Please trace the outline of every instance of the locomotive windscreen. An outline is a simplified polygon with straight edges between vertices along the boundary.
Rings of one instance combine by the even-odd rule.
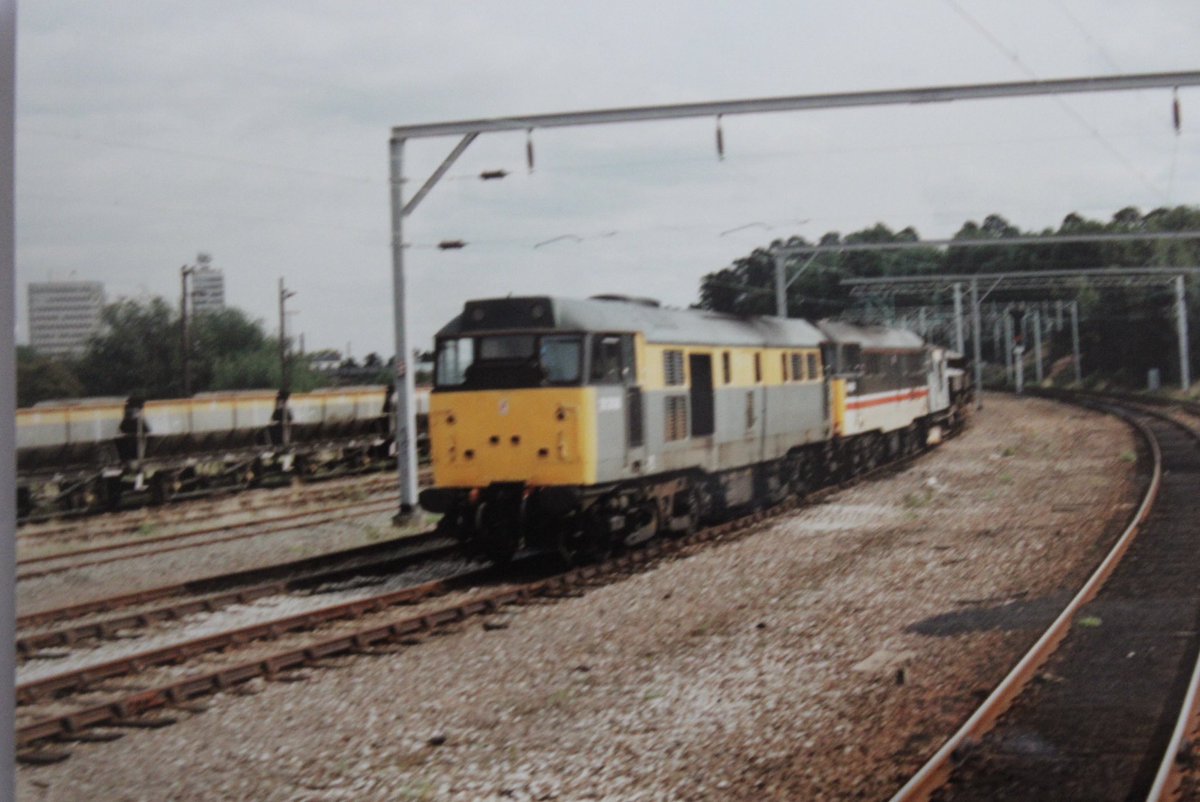
[[[438,342],[435,372],[436,389],[494,389],[556,385],[577,385],[581,382],[583,349],[581,335],[542,334],[512,335],[507,334],[443,339]]]

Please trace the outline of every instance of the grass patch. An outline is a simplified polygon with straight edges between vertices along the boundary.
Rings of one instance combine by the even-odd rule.
[[[928,489],[922,489],[924,490],[907,493],[902,499],[901,503],[902,507],[908,510],[914,510],[922,508],[928,505],[932,499],[932,491]]]
[[[413,802],[432,802],[436,797],[435,788],[432,780],[424,779],[412,782],[399,790],[399,799],[406,800]]]
[[[149,522],[145,522],[140,525],[136,531],[137,536],[147,537],[153,535],[157,532],[158,528],[155,524]]]
[[[521,718],[544,711],[555,711],[567,708],[578,692],[572,687],[563,687],[544,696],[540,696],[521,703],[513,707],[513,713]]]

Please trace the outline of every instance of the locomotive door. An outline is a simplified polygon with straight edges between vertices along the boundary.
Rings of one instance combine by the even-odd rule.
[[[707,354],[689,354],[689,371],[691,379],[690,395],[691,417],[691,437],[703,437],[713,435],[715,427],[714,395],[711,356]]]

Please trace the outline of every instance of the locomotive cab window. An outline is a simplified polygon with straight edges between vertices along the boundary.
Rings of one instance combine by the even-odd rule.
[[[582,372],[582,338],[577,335],[491,335],[474,338],[447,338],[438,342],[435,369],[435,385],[436,389],[457,388],[478,389],[532,387],[551,385],[571,385],[580,383]]]
[[[592,336],[590,382],[604,384],[634,384],[636,379],[636,368],[632,335],[605,334]]]
[[[862,374],[864,371],[862,350],[860,345],[856,344],[846,344],[841,347],[840,357],[838,364],[838,372],[848,374]]]
[[[569,384],[578,382],[580,377],[580,366],[582,352],[580,338],[571,336],[546,336],[541,338],[539,356],[539,363],[545,375],[545,381],[554,384]]]
[[[466,370],[474,362],[474,340],[469,338],[443,340],[438,343],[437,354],[435,365],[435,382],[437,386],[460,386],[464,383]]]

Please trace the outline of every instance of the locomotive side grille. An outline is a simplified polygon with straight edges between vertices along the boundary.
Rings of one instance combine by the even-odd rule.
[[[685,384],[683,350],[668,350],[663,352],[664,360],[664,383],[671,387]]]
[[[669,396],[664,399],[665,421],[664,431],[666,441],[682,440],[688,437],[688,423],[687,396],[681,395],[677,396]]]
[[[643,401],[641,389],[637,387],[629,387],[626,393],[626,406],[628,418],[627,425],[627,447],[632,448],[641,447],[644,443]]]

